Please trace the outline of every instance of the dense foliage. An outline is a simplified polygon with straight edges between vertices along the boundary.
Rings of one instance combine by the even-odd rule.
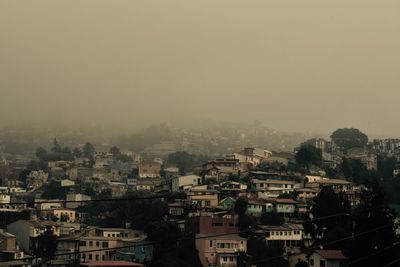
[[[359,129],[349,128],[341,128],[343,129],[338,129],[332,133],[331,138],[335,143],[335,144],[344,149],[347,150],[351,148],[364,147],[368,142],[368,136],[360,131]]]

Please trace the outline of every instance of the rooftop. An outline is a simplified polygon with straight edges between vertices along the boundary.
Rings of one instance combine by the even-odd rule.
[[[337,260],[345,260],[348,258],[344,256],[341,250],[315,250],[315,253],[317,253],[321,256],[326,259]]]

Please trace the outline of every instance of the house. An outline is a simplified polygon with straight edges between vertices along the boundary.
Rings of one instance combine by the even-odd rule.
[[[280,225],[258,225],[256,230],[253,231],[257,235],[262,235],[265,239],[267,244],[280,244],[287,248],[297,248],[302,246],[303,234],[303,226],[300,224],[296,224],[287,223]]]
[[[240,174],[239,166],[239,162],[237,159],[231,158],[220,158],[213,160],[209,161],[202,166],[202,174],[205,179],[205,180],[210,179],[214,179],[218,180],[229,177],[229,176],[233,174],[236,175]]]
[[[246,192],[246,191],[248,187],[246,184],[239,183],[239,182],[232,181],[228,181],[220,184],[219,190],[221,194],[221,197],[226,197],[230,196],[234,197],[238,194],[241,193]]]
[[[24,257],[24,252],[20,250],[17,244],[16,236],[13,235],[7,232],[2,229],[0,229],[0,261],[9,261],[19,259],[23,259]]]
[[[324,187],[329,186],[333,188],[336,192],[344,192],[354,190],[354,184],[351,182],[344,180],[340,179],[336,179],[322,178],[323,179],[318,179],[311,182],[306,183],[305,187],[308,188],[322,189]]]
[[[191,187],[196,186],[201,184],[201,177],[197,175],[188,175],[184,176],[174,177],[171,179],[171,186],[172,192],[176,192],[183,191]]]
[[[169,212],[168,212],[171,217],[176,218],[185,218],[185,217],[192,208],[192,205],[190,201],[184,200],[180,200],[172,203],[169,203],[168,206]]]
[[[55,199],[50,200],[38,199],[39,198],[35,199],[35,208],[38,210],[46,210],[56,208],[62,208],[63,206],[62,204],[63,200]]]
[[[311,200],[318,195],[319,191],[318,189],[312,188],[301,188],[294,190],[298,193],[297,198],[298,200],[305,201]]]
[[[27,252],[31,252],[33,248],[37,246],[38,238],[39,237],[47,232],[51,232],[54,236],[60,236],[60,224],[50,221],[28,220],[19,220],[7,225],[7,231],[15,236],[21,248]]]
[[[234,157],[240,161],[238,162],[245,163],[250,166],[255,167],[259,165],[262,162],[266,160],[270,157],[272,156],[272,152],[269,151],[261,148],[256,148],[249,147],[245,148],[241,151],[237,153],[234,153]]]
[[[247,209],[246,213],[253,216],[260,217],[263,213],[265,210],[265,201],[261,199],[248,199]]]
[[[47,182],[49,174],[43,171],[44,170],[40,170],[38,171],[31,171],[27,177],[26,181],[27,185],[27,188],[38,188],[45,184]]]
[[[272,179],[262,180],[256,179],[252,179],[251,183],[255,190],[265,192],[269,192],[278,195],[286,193],[290,193],[294,191],[296,183],[293,181],[278,180]]]
[[[123,260],[123,261],[144,263],[151,261],[153,258],[153,242],[147,241],[139,241],[141,242],[137,242],[129,243],[133,246],[128,245],[125,248],[117,249],[115,255],[115,259],[116,261]],[[144,265],[139,265],[142,266]]]
[[[247,252],[247,239],[241,237],[237,234],[223,235],[218,236],[214,234],[196,234],[196,249],[197,249],[200,261],[203,267],[215,266],[228,267],[232,267],[237,266],[237,258],[240,252]]]
[[[160,177],[160,173],[162,164],[161,163],[152,161],[153,162],[141,162],[138,166],[138,176],[141,178],[156,178]]]
[[[277,198],[275,201],[275,208],[277,213],[284,214],[292,214],[296,212],[296,210],[298,202],[292,199],[288,198]]]
[[[60,259],[70,260],[73,255],[68,255],[68,253],[75,251],[77,246],[79,247],[81,259],[85,261],[103,261],[103,262],[116,260],[116,256],[118,249],[127,249],[131,247],[137,247],[137,249],[132,249],[127,251],[131,259],[135,258],[135,260],[141,259],[152,260],[148,255],[152,255],[152,245],[144,242],[143,241],[148,237],[144,232],[121,228],[91,228],[80,235],[61,238],[58,239],[57,246],[57,254],[61,254]],[[118,254],[124,254],[123,250]],[[139,253],[141,250],[143,254]],[[150,250],[150,245],[151,247],[151,253]]]
[[[40,212],[41,216],[42,216],[50,220],[51,219],[57,219],[58,221],[65,222],[74,223],[76,220],[76,214],[75,210],[64,208],[55,208],[53,209],[41,210]]]
[[[71,180],[65,179],[61,180],[60,183],[61,187],[71,187],[75,185],[75,182]]]
[[[312,267],[339,267],[344,266],[344,264],[347,260],[348,258],[343,255],[342,251],[338,250],[315,250],[311,255],[309,258],[309,266]]]
[[[77,193],[70,193],[66,195],[66,201],[67,199],[66,206],[67,208],[71,209],[75,209],[83,205],[86,201],[90,201],[91,199],[91,197],[83,194]],[[81,201],[83,202],[80,202]]]
[[[0,193],[0,204],[9,204],[11,199],[11,198],[10,194],[4,193]]]
[[[208,216],[204,215],[197,216],[193,216],[187,219],[185,228],[187,233],[204,234],[235,234],[239,232],[239,231],[236,225],[236,216],[230,215],[219,216],[214,214]]]
[[[233,210],[235,206],[236,201],[235,199],[231,197],[227,197],[227,198],[222,199],[219,204],[221,206],[228,210]]]
[[[218,191],[214,190],[199,188],[194,187],[187,192],[187,199],[191,201],[191,203],[197,205],[198,208],[216,208],[218,205]]]

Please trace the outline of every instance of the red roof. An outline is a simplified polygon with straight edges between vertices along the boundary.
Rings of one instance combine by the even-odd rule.
[[[81,261],[80,266],[86,266],[90,267],[94,266],[111,267],[123,267],[127,266],[144,267],[145,265],[137,263],[125,261],[85,261],[87,262],[82,262]]]
[[[322,256],[322,257],[326,259],[337,260],[345,260],[348,258],[344,256],[341,250],[315,250],[315,252]]]

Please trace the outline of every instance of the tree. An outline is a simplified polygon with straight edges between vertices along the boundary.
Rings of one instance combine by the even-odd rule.
[[[243,198],[239,198],[235,203],[234,210],[234,212],[240,216],[244,215],[245,214],[247,210],[247,206],[248,204],[247,200]]]
[[[61,153],[62,151],[61,145],[59,143],[57,139],[58,138],[54,138],[53,143],[53,147],[51,148],[51,152],[56,153]]]
[[[54,256],[57,249],[57,236],[54,235],[52,230],[47,229],[45,232],[36,239],[36,243],[32,244],[33,245],[32,250],[36,256],[43,257],[49,260],[53,259]]]
[[[321,150],[320,150],[315,147],[311,145],[306,145],[301,146],[295,157],[297,163],[303,165],[307,166],[308,169],[310,165],[316,165],[318,166],[322,164],[322,154]]]
[[[393,177],[393,172],[396,167],[397,163],[397,161],[395,157],[390,157],[378,156],[378,174],[381,178],[386,179],[394,178]]]
[[[66,195],[69,189],[62,187],[61,186],[59,182],[53,181],[51,181],[43,187],[43,192],[42,197],[46,199],[65,199],[66,197]]]
[[[116,146],[112,146],[109,151],[113,156],[114,154],[114,156],[119,154],[121,153],[119,148]]]
[[[363,133],[358,129],[350,128],[341,128],[343,129],[338,129],[332,133],[331,138],[334,142],[337,145],[342,148],[346,150],[346,151],[351,148],[364,147],[368,142],[368,136]]]
[[[324,187],[314,199],[314,205],[312,206],[311,213],[314,219],[313,224],[313,228],[311,232],[316,241],[317,245],[333,241],[351,235],[352,231],[352,226],[350,214],[350,205],[345,197],[341,194],[336,194],[334,190],[330,187]],[[330,249],[341,249],[341,247],[345,245],[343,241],[335,243],[327,247]],[[320,239],[315,237],[319,236],[323,237]]]
[[[365,179],[373,175],[373,174],[369,172],[365,165],[358,159],[353,159],[343,158],[342,162],[339,166],[339,169],[342,174],[347,178],[351,179],[354,183],[359,184],[360,184],[364,183]]]
[[[94,157],[95,149],[93,145],[91,143],[87,142],[82,148],[82,152],[85,157],[92,158]]]
[[[31,160],[28,164],[20,173],[19,175],[19,179],[24,182],[25,182],[27,177],[32,171],[47,170],[48,167],[46,162],[42,161]]]
[[[36,150],[36,155],[39,159],[43,159],[45,156],[46,158],[47,152],[43,147],[38,147]]]
[[[279,214],[271,213],[264,213],[261,217],[260,219],[260,223],[266,225],[281,225],[285,222],[284,218],[278,215]]]
[[[356,209],[354,213],[354,238],[350,247],[347,253],[352,260],[369,256],[367,260],[362,260],[355,263],[354,266],[382,266],[396,259],[400,252],[399,246],[393,246],[397,240],[395,232],[396,227],[394,221],[396,215],[393,210],[388,207],[386,201],[382,188],[376,179],[367,180],[365,184],[366,189],[362,190],[360,198],[360,205]],[[376,254],[374,253],[383,249],[387,250]],[[385,249],[389,247],[391,249]]]
[[[181,174],[184,175],[187,171],[191,171],[192,170],[197,166],[198,166],[203,163],[206,159],[204,156],[190,154],[184,151],[179,151],[168,155],[167,162],[168,164],[177,166],[179,169]]]
[[[289,263],[283,258],[284,249],[283,245],[278,244],[274,244],[266,245],[265,239],[261,239],[256,237],[250,237],[247,242],[248,246],[247,253],[252,256],[251,264],[255,264],[258,267],[267,267],[271,266],[278,267],[288,267]]]
[[[83,154],[81,149],[77,147],[75,149],[74,147],[73,153],[74,157],[79,158],[80,156],[81,158]]]

